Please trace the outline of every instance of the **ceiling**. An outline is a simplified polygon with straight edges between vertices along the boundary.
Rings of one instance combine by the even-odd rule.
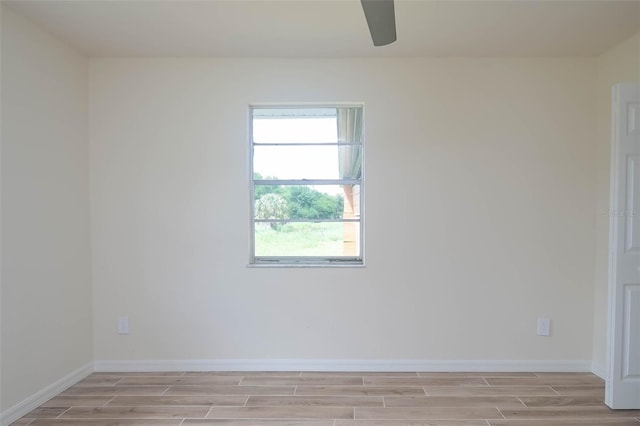
[[[640,30],[640,1],[532,0],[471,1],[443,0],[395,0],[398,42],[388,46],[373,47],[359,0],[72,0],[2,0],[5,5],[39,24],[51,33],[91,56],[202,56],[235,57],[456,57],[597,56]]]

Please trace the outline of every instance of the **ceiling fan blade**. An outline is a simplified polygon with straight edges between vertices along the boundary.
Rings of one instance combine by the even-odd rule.
[[[396,30],[394,6],[394,0],[361,0],[361,2],[372,38],[374,46],[383,46],[392,43],[397,39],[396,34]]]

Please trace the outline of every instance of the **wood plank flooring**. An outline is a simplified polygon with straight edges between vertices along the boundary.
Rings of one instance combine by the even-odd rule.
[[[13,424],[17,426],[79,426],[188,425],[249,426],[474,426],[640,426],[640,410],[610,410],[603,404],[604,384],[598,377],[587,373],[378,373],[256,372],[162,372],[158,373],[95,373],[58,395]]]

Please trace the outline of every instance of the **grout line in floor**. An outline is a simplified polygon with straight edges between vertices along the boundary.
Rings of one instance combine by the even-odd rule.
[[[207,419],[213,410],[214,406],[211,406],[203,418],[206,419]]]
[[[54,418],[58,419],[61,418],[62,415],[69,411],[72,407],[69,407],[66,409],[57,416]]]
[[[110,399],[106,402],[106,403],[101,406],[101,407],[105,407],[110,403],[114,401],[116,399],[117,395],[115,395]]]
[[[549,388],[559,396],[563,395],[562,394],[556,390],[553,386],[548,386]]]
[[[521,404],[522,403],[525,408],[529,408],[519,396],[515,396],[518,400]]]

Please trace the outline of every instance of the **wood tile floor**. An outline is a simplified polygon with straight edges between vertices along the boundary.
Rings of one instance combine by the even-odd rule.
[[[58,395],[13,424],[24,426],[59,425],[116,426],[149,425],[286,426],[595,426],[640,426],[640,410],[611,411],[603,404],[604,384],[597,376],[585,373],[323,373],[301,372],[167,372],[163,373],[95,373]]]

